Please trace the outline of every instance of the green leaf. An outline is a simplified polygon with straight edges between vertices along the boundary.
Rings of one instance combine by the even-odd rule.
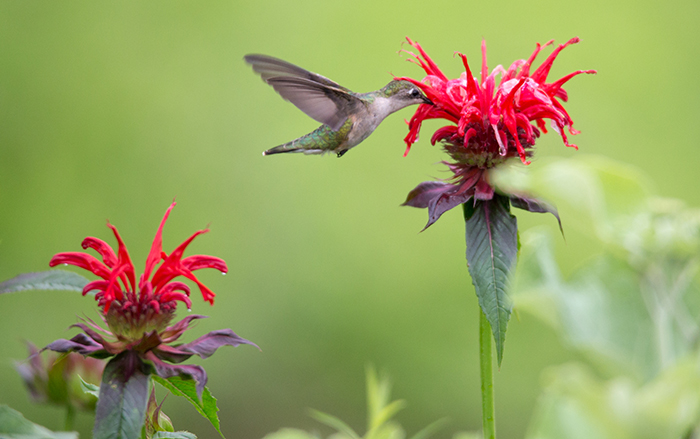
[[[652,192],[650,186],[650,179],[637,169],[627,164],[596,156],[581,156],[574,159],[542,159],[537,166],[525,171],[523,166],[514,161],[493,169],[489,174],[490,181],[502,193],[527,193],[557,205],[559,211],[566,219],[567,227],[574,227],[608,242],[618,242],[619,232],[631,224],[630,214],[645,208],[649,196]]]
[[[629,263],[644,256],[644,251],[634,251],[626,255],[609,252],[586,260],[568,279],[563,276],[554,258],[550,235],[530,229],[524,236],[521,260],[512,290],[516,309],[531,313],[553,327],[566,344],[584,354],[607,374],[622,374],[644,381],[651,379],[666,367],[695,350],[700,326],[700,278],[696,259],[684,259],[683,253],[666,256],[660,251],[650,253],[651,259],[638,268]]]
[[[0,284],[0,294],[28,290],[65,290],[81,292],[89,280],[75,273],[63,270],[52,270],[50,271],[29,273],[21,274]]]
[[[411,439],[427,439],[442,428],[446,424],[448,423],[448,418],[442,418],[428,425],[411,437]]]
[[[391,395],[391,382],[389,378],[385,376],[378,377],[376,371],[373,366],[369,365],[366,368],[366,383],[368,416],[368,425],[367,427],[369,431],[375,430],[394,416],[399,411],[405,407],[405,401],[396,401],[389,403]]]
[[[302,430],[289,428],[282,428],[276,432],[265,435],[263,439],[321,439],[316,435],[312,434]]]
[[[78,433],[74,432],[53,432],[44,427],[27,420],[21,413],[5,405],[0,405],[0,439],[78,439]]]
[[[82,377],[78,376],[80,380],[80,386],[84,393],[90,394],[94,396],[99,399],[99,387],[93,384],[87,382],[82,379]]]
[[[192,379],[187,379],[180,376],[176,376],[165,379],[156,375],[152,375],[153,380],[167,389],[176,396],[181,396],[188,400],[202,416],[209,420],[210,422],[223,438],[224,436],[220,429],[220,422],[217,413],[219,410],[217,406],[216,401],[207,387],[205,387],[202,396],[201,402],[197,396],[196,385],[196,381]]]
[[[686,434],[697,425],[700,402],[700,364],[697,357],[691,356],[666,369],[653,380],[645,384],[627,377],[619,376],[609,380],[602,380],[589,367],[576,363],[568,364],[548,369],[543,375],[544,392],[539,400],[526,435],[526,439],[592,439],[675,439],[693,437]]]
[[[160,431],[155,433],[152,437],[152,439],[197,439],[196,435],[192,433],[184,431],[172,432]]]
[[[511,276],[516,264],[518,248],[517,219],[510,213],[509,198],[495,193],[493,200],[477,201],[475,206],[471,203],[463,203],[466,223],[467,261],[480,306],[489,321],[495,341],[499,367],[502,361],[506,331],[512,308],[512,304],[507,292]]]
[[[331,427],[353,439],[360,439],[359,435],[350,427],[346,423],[339,419],[331,415],[315,410],[309,410],[311,416],[318,421],[326,425]]]
[[[403,400],[395,400],[381,409],[371,421],[371,426],[370,431],[376,429],[380,427],[386,423],[397,413],[406,407],[406,402]]]
[[[134,352],[127,351],[111,359],[105,367],[99,393],[100,397],[96,409],[93,439],[134,439],[139,438],[144,424],[148,393],[148,379],[149,375],[146,366]]]

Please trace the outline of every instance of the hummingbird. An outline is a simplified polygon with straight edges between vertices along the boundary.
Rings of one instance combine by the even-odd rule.
[[[419,104],[433,104],[418,87],[405,80],[393,80],[379,90],[366,93],[355,93],[327,78],[277,58],[258,54],[249,54],[243,58],[263,80],[274,88],[284,99],[289,101],[309,116],[323,125],[312,132],[296,139],[265,151],[262,155],[296,152],[307,154],[321,154],[332,152],[340,157],[367,138],[388,115],[410,105]]]

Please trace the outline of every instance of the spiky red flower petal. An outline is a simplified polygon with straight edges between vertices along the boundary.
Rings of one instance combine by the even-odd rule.
[[[164,225],[175,203],[173,202],[166,212],[160,224],[148,255],[144,272],[140,277],[137,290],[134,267],[127,250],[116,228],[108,223],[118,243],[118,250],[116,254],[111,246],[98,238],[88,237],[81,243],[84,249],[92,248],[101,256],[102,261],[89,254],[76,252],[57,253],[48,264],[52,267],[59,264],[71,264],[90,271],[101,278],[86,284],[82,294],[97,290],[95,298],[109,320],[121,320],[121,324],[132,322],[135,326],[142,327],[149,320],[159,320],[156,326],[161,327],[167,324],[169,318],[158,317],[164,313],[173,314],[177,301],[184,302],[189,309],[191,305],[189,286],[174,280],[177,276],[182,276],[196,283],[206,301],[213,305],[215,294],[198,280],[193,271],[205,268],[214,268],[226,274],[227,270],[226,262],[216,256],[198,255],[183,258],[184,251],[196,236],[208,232],[208,229],[197,231],[180,245],[168,256],[162,250],[162,233]],[[115,303],[117,308],[113,313],[109,313]],[[162,263],[151,277],[154,270],[162,260]]]
[[[533,146],[540,129],[546,132],[544,120],[549,118],[553,127],[561,136],[566,146],[573,147],[564,132],[565,128],[573,135],[578,133],[573,127],[573,122],[560,101],[567,101],[567,95],[561,86],[574,76],[584,73],[596,73],[596,70],[581,70],[573,72],[552,83],[546,83],[552,64],[563,48],[580,40],[574,37],[566,43],[559,45],[545,61],[530,75],[530,69],[542,46],[538,43],[534,53],[526,60],[517,60],[506,70],[499,64],[489,75],[486,59],[486,44],[482,41],[482,57],[481,80],[477,81],[473,76],[465,55],[458,53],[463,63],[465,71],[458,79],[448,79],[417,42],[407,38],[408,43],[419,51],[419,55],[407,51],[412,57],[411,61],[422,67],[427,76],[421,81],[405,77],[396,79],[407,80],[420,87],[434,105],[421,104],[409,122],[409,132],[405,139],[407,146],[406,155],[417,138],[423,121],[429,119],[445,119],[454,124],[439,128],[431,139],[431,143],[444,142],[456,147],[449,154],[466,153],[488,155],[493,159],[518,155],[525,164],[529,163],[527,149]],[[496,74],[501,74],[500,83],[496,86]],[[550,41],[545,46],[554,43]]]

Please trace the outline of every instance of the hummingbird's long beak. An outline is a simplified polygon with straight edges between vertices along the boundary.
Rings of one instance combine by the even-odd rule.
[[[429,105],[433,105],[432,101],[428,99],[424,94],[422,98],[424,102],[424,103]]]

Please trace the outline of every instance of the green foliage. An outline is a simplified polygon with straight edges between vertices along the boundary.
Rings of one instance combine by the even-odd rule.
[[[53,432],[40,425],[35,424],[28,420],[19,412],[5,405],[0,405],[0,439],[78,439],[78,434],[74,432]]]
[[[105,367],[99,393],[99,397],[96,412],[93,439],[136,439],[140,437],[144,423],[148,392],[149,374],[133,363],[134,359],[131,352],[127,351],[111,359]]]
[[[391,419],[407,404],[402,400],[390,401],[391,383],[387,377],[378,377],[374,368],[368,366],[366,370],[367,378],[367,433],[362,437],[343,421],[336,417],[316,410],[311,410],[311,416],[320,422],[338,431],[331,435],[328,439],[406,439],[406,434],[401,425]],[[267,435],[263,439],[322,439],[318,434],[296,429],[285,428]],[[432,423],[411,437],[411,439],[427,439],[445,424],[445,418]]]
[[[518,250],[518,241],[517,220],[510,212],[509,198],[496,194],[492,200],[476,202],[476,206],[469,203],[463,204],[466,224],[467,259],[469,270],[481,308],[490,323],[495,342],[499,367],[502,361],[506,330],[512,308],[512,304],[507,292],[512,272],[515,267]]]
[[[700,266],[700,210],[687,208],[676,200],[661,200],[650,196],[643,177],[623,167],[602,160],[589,160],[578,163],[563,161],[543,166],[527,177],[532,190],[543,193],[584,221],[580,225],[601,242],[602,253],[582,263],[572,275],[564,277],[555,261],[551,240],[547,234],[534,230],[523,235],[521,261],[513,290],[514,309],[531,313],[551,325],[568,345],[581,353],[599,369],[599,375],[580,363],[551,368],[545,375],[545,389],[526,437],[530,439],[579,438],[625,439],[638,438],[676,439],[689,434],[700,424]]]
[[[698,422],[700,414],[700,361],[696,356],[677,363],[644,385],[623,375],[609,380],[600,379],[588,368],[579,364],[568,364],[548,370],[544,377],[546,389],[540,400],[527,439],[677,439],[685,436]]]
[[[171,432],[162,431],[155,433],[152,437],[152,439],[195,439],[198,437],[191,433],[185,431]]]
[[[0,294],[5,293],[29,290],[65,290],[82,292],[83,289],[89,281],[84,277],[69,271],[61,270],[51,270],[51,271],[28,273],[22,274],[1,283],[0,284]]]
[[[99,398],[99,386],[84,381],[81,376],[80,379],[81,389],[86,393],[92,395],[97,398]]]
[[[201,415],[210,421],[219,434],[224,437],[220,429],[220,424],[217,412],[219,410],[217,406],[216,401],[207,387],[204,388],[201,401],[197,395],[196,386],[196,382],[192,379],[187,379],[180,376],[176,376],[166,379],[153,375],[153,380],[167,389],[174,395],[183,397],[190,402]]]
[[[146,417],[144,427],[142,432],[141,439],[175,438],[182,439],[196,439],[196,435],[186,431],[175,431],[171,419],[162,410],[163,399],[160,404],[157,403],[155,387],[153,383],[151,390],[146,413]]]

